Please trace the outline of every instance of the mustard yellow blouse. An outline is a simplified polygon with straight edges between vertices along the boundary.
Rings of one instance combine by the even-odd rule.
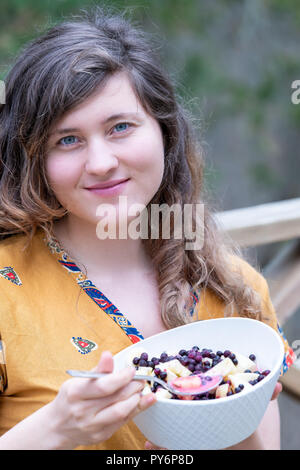
[[[24,251],[26,240],[25,235],[17,235],[0,242],[0,393],[0,436],[23,419],[54,399],[62,383],[70,378],[66,375],[66,369],[90,369],[96,366],[102,351],[109,350],[114,354],[136,342],[143,339],[142,335],[110,301],[79,269],[55,240],[47,241],[42,231],[37,232],[29,249]],[[261,294],[264,315],[270,319],[268,324],[281,334],[286,354],[282,369],[283,374],[294,360],[294,355],[285,338],[278,324],[265,279],[245,261],[237,259],[237,264],[241,268],[247,282]],[[124,426],[107,441],[98,445],[77,447],[79,449],[131,450],[144,448],[145,439],[134,423],[130,423]],[[193,307],[191,311],[194,321],[224,316],[224,304],[208,289],[201,293],[200,301],[197,293],[193,293]]]

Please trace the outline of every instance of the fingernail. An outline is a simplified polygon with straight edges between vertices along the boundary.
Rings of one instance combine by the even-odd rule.
[[[155,402],[156,400],[156,396],[155,398],[154,394],[150,394],[145,396],[146,404],[149,405]]]

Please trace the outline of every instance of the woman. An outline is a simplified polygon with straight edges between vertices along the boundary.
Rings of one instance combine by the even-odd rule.
[[[195,250],[186,250],[187,236],[175,237],[175,221],[171,220],[171,237],[162,237],[160,221],[158,237],[100,237],[103,205],[115,211],[116,219],[109,213],[107,223],[115,222],[115,228],[128,227],[138,217],[129,210],[136,204],[146,208],[148,228],[153,227],[150,210],[154,205],[180,206],[202,202],[203,162],[184,112],[176,100],[171,83],[161,68],[142,32],[134,28],[121,16],[111,16],[98,9],[94,16],[58,25],[26,47],[6,79],[6,104],[0,108],[1,197],[0,201],[2,241],[0,245],[1,302],[0,331],[5,357],[1,366],[0,431],[0,448],[89,449],[144,449],[145,439],[130,420],[137,413],[154,403],[155,396],[140,396],[141,385],[131,381],[134,370],[130,367],[117,375],[112,373],[102,380],[67,379],[65,369],[80,369],[113,372],[112,354],[146,337],[191,321],[233,315],[244,316],[264,321],[277,330],[276,317],[264,278],[224,244],[207,206],[201,219],[192,211],[192,226],[195,231],[204,231],[203,246]],[[278,409],[274,400],[257,432],[241,444],[243,448],[278,447],[279,426]],[[292,352],[284,339],[286,351],[285,370],[291,361]],[[125,199],[129,209],[124,210],[119,195]]]

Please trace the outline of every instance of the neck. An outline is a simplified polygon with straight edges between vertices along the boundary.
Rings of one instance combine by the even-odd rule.
[[[69,216],[54,223],[54,234],[68,254],[77,262],[91,271],[103,270],[121,273],[140,268],[150,267],[150,260],[147,258],[141,239],[134,240],[130,238],[124,239],[110,239],[100,240],[96,234],[96,228],[94,224],[83,224],[81,220],[74,217]]]

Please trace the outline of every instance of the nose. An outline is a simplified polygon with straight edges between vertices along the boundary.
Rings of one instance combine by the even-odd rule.
[[[91,139],[87,147],[86,154],[85,167],[85,171],[90,174],[104,175],[119,166],[119,161],[117,157],[114,153],[110,144],[102,139],[97,137],[98,138]]]

